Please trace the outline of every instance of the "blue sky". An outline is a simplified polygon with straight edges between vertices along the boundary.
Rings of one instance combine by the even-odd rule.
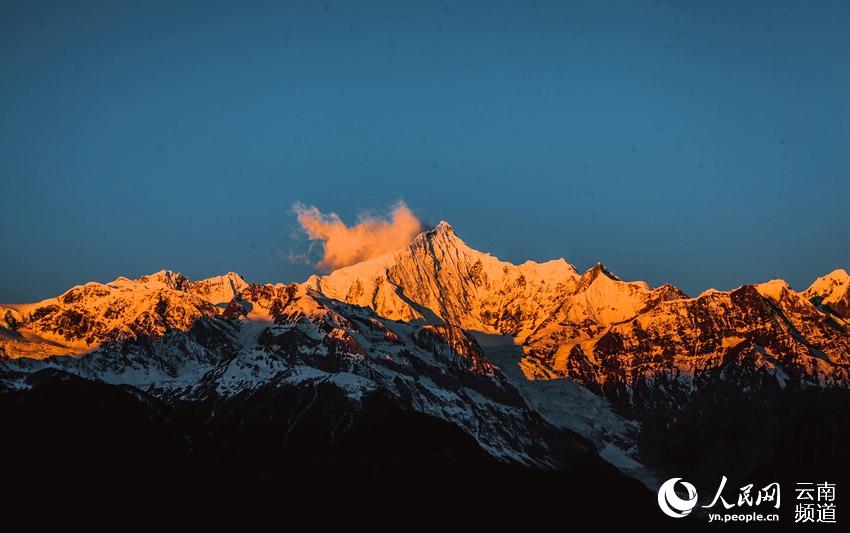
[[[363,210],[386,210],[401,198],[426,222],[449,221],[470,245],[511,261],[563,257],[583,270],[599,259],[624,278],[674,283],[690,293],[781,277],[800,289],[817,276],[838,267],[850,268],[850,68],[850,2],[422,2],[304,2],[54,3],[0,2],[0,250],[0,301],[27,301],[54,295],[77,283],[172,268],[195,278],[235,270],[251,281],[302,281],[313,268],[285,260],[290,251],[304,250],[291,205],[298,200],[353,221]]]

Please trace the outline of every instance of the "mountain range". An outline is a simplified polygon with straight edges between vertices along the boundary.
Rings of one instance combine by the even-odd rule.
[[[317,487],[322,479],[366,479],[380,487],[404,487],[469,486],[489,494],[500,480],[537,492],[544,486],[584,505],[601,505],[577,485],[616,491],[640,502],[664,479],[676,475],[713,484],[722,475],[740,479],[847,474],[843,448],[850,425],[850,274],[835,269],[798,293],[780,279],[691,297],[673,286],[624,281],[600,263],[581,273],[563,259],[514,265],[471,248],[443,221],[402,249],[295,284],[253,284],[234,272],[196,282],[168,269],[143,277],[82,285],[38,303],[0,305],[0,406],[7,429],[3,454],[34,450],[51,459],[41,476],[68,466],[53,455],[77,425],[96,427],[97,439],[75,437],[74,449],[91,463],[122,460],[116,446],[140,453],[139,438],[129,438],[103,449],[117,417],[124,437],[146,426],[144,450],[156,449],[159,458],[133,475],[154,471],[161,478],[180,472],[205,488],[226,478],[248,487]],[[112,472],[102,471],[103,478],[118,484]],[[30,462],[18,476],[32,476]]]

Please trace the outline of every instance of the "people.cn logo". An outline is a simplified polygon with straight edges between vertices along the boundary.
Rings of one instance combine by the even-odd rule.
[[[697,503],[697,492],[694,486],[688,482],[682,481],[681,484],[687,492],[687,498],[680,498],[675,491],[675,485],[683,478],[673,478],[668,480],[659,488],[658,495],[658,504],[662,511],[667,515],[674,518],[682,518],[688,515]]]

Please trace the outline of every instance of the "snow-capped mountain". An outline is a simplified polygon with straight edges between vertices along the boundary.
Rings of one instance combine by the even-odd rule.
[[[541,263],[529,262],[516,266],[470,248],[456,234],[448,223],[442,222],[432,230],[421,234],[406,248],[369,261],[335,271],[327,276],[310,278],[305,284],[331,297],[372,308],[380,315],[399,320],[432,323],[445,321],[469,330],[513,334],[521,341],[557,309],[562,294],[577,282],[579,277],[574,268],[562,259]]]
[[[667,394],[654,384],[675,382],[682,391],[691,390],[705,378],[730,366],[736,370],[747,364],[755,370],[738,377],[747,380],[768,376],[780,384],[847,386],[850,357],[850,327],[844,318],[850,279],[841,269],[817,280],[808,290],[798,294],[781,281],[743,286],[732,291],[708,291],[693,299],[669,284],[654,289],[643,282],[624,282],[599,263],[581,275],[562,259],[542,264],[529,262],[516,266],[469,248],[444,221],[433,230],[422,234],[406,249],[311,280],[306,283],[338,299],[371,307],[379,314],[396,319],[429,322],[444,320],[470,330],[512,335],[525,352],[519,364],[529,379],[569,378],[610,399],[624,413],[651,408],[641,391],[652,391],[649,395]]]
[[[199,318],[219,316],[221,310],[215,306],[228,305],[248,284],[235,272],[194,283],[181,274],[164,270],[133,280],[121,276],[108,284],[93,282],[74,287],[57,297],[30,304],[0,306],[0,354],[10,358],[26,356],[34,358],[85,353],[108,341],[118,341],[143,337],[155,339],[172,330],[188,330]]]
[[[310,391],[321,385],[336,389],[355,411],[364,399],[380,393],[405,410],[444,420],[471,436],[480,447],[501,460],[557,468],[604,459],[651,485],[653,476],[644,463],[663,470],[670,455],[665,435],[692,427],[694,414],[710,412],[719,397],[771,403],[813,390],[846,390],[850,384],[850,324],[847,319],[850,278],[842,269],[818,279],[806,291],[796,292],[781,280],[689,297],[673,286],[623,281],[600,263],[581,274],[564,260],[514,265],[468,247],[443,221],[398,251],[295,284],[250,284],[234,273],[195,282],[169,270],[132,280],[123,277],[107,284],[89,283],[42,302],[0,307],[0,381],[7,390],[29,390],[45,372],[62,372],[113,385],[129,385],[171,405],[206,405],[213,409],[269,389]]]
[[[234,274],[193,283],[180,274],[165,271],[133,280],[122,278],[105,285],[93,283],[72,289],[57,298],[7,311],[4,350],[8,358],[0,370],[5,387],[26,390],[34,374],[51,368],[108,384],[133,386],[169,402],[219,402],[270,385],[303,387],[323,383],[340,388],[353,404],[375,391],[393,397],[406,409],[449,421],[473,436],[481,447],[495,457],[527,464],[557,466],[563,459],[553,451],[546,434],[559,433],[527,406],[521,396],[466,332],[451,324],[413,325],[380,317],[369,309],[331,299],[303,285],[249,285]],[[594,455],[593,446],[576,435],[573,444],[577,454]],[[212,305],[233,290],[227,306]],[[45,353],[22,358],[43,346]],[[63,349],[69,356],[52,355]],[[79,317],[69,328],[69,317]]]
[[[850,275],[843,269],[838,269],[818,279],[802,294],[807,298],[811,300],[817,305],[840,317],[847,319],[850,318]]]

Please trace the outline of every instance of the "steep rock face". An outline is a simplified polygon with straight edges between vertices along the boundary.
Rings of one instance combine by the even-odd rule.
[[[0,308],[0,355],[9,358],[83,354],[105,343],[143,338],[156,339],[174,330],[185,331],[191,328],[199,318],[217,316],[250,285],[238,274],[232,273],[194,282],[179,273],[165,270],[135,279],[120,277],[107,284],[92,282],[72,288],[60,296],[31,304],[23,304]]]
[[[776,440],[793,433],[774,423],[762,422],[760,434],[729,448],[732,423],[717,408],[730,409],[730,399],[750,404],[769,421],[782,419],[774,406],[793,404],[795,398],[817,391],[835,391],[841,399],[850,386],[850,324],[847,305],[850,283],[847,273],[840,269],[817,280],[808,290],[797,293],[780,280],[723,291],[710,290],[692,299],[671,284],[653,288],[642,282],[625,282],[599,263],[580,276],[564,262],[515,266],[469,248],[443,223],[434,230],[420,235],[409,247],[371,262],[310,280],[314,285],[337,298],[373,308],[380,315],[429,323],[448,322],[483,334],[511,334],[515,347],[484,347],[488,355],[508,374],[530,404],[556,425],[575,429],[588,436],[616,465],[651,484],[640,463],[676,474],[690,471],[696,441],[702,453],[713,458],[698,475],[706,480],[720,469],[733,467],[743,476],[762,467],[769,470],[790,460],[802,464],[806,460]],[[764,465],[759,445],[769,442],[780,452]],[[598,405],[569,387],[579,383],[603,400]],[[584,419],[581,409],[595,413],[601,432]],[[807,437],[811,448],[824,449],[816,437]],[[805,426],[802,415],[789,423]],[[628,418],[641,423],[637,429],[630,428]],[[833,458],[831,447],[823,452]]]
[[[158,336],[142,336],[106,342],[82,357],[18,358],[0,363],[0,382],[13,389],[28,389],[31,375],[50,368],[115,385],[132,385],[169,403],[217,404],[263,387],[308,387],[327,382],[342,390],[355,406],[365,397],[378,393],[394,399],[400,407],[450,422],[474,438],[485,451],[503,460],[549,467],[564,467],[564,446],[577,455],[596,456],[593,445],[573,433],[558,431],[530,409],[497,367],[485,357],[477,343],[460,328],[446,324],[417,326],[382,318],[369,309],[339,302],[298,284],[245,286],[220,316],[202,316],[183,329],[171,329]],[[142,292],[157,294],[166,289],[157,286]]]
[[[529,377],[563,376],[570,359],[582,345],[594,342],[617,324],[627,322],[640,314],[648,312],[663,302],[686,298],[685,294],[668,284],[654,290],[642,282],[624,282],[612,274],[602,264],[597,264],[582,275],[575,287],[563,296],[559,307],[525,339],[526,352],[530,356],[522,367]],[[543,356],[547,362],[543,365],[531,365]]]
[[[576,285],[579,277],[574,268],[562,259],[541,263],[529,262],[516,266],[470,248],[456,234],[449,224],[442,222],[434,229],[419,235],[408,247],[380,258],[338,270],[327,276],[310,278],[307,284],[330,297],[374,309],[379,315],[400,320],[433,323],[444,321],[465,329],[495,333],[507,333],[523,338],[549,317],[558,306],[563,293]]]
[[[206,301],[218,306],[225,306],[231,302],[234,298],[238,298],[241,294],[249,285],[240,275],[233,272],[230,272],[222,276],[218,276],[201,280],[197,282],[189,282],[184,290]]]
[[[5,357],[13,358],[24,356],[36,358],[54,355],[80,354],[91,350],[106,342],[146,337],[152,339],[160,337],[173,330],[188,330],[199,318],[219,315],[219,311],[212,303],[187,291],[189,282],[187,278],[169,271],[162,272],[134,280],[119,278],[107,284],[93,282],[72,288],[60,296],[36,303],[0,308],[0,348]]]
[[[643,282],[624,282],[599,263],[581,275],[562,259],[540,264],[529,262],[516,266],[469,248],[447,223],[441,222],[435,229],[420,235],[406,248],[374,260],[339,270],[327,276],[310,278],[307,285],[333,298],[369,307],[382,316],[402,320],[417,320],[428,323],[446,322],[471,330],[495,334],[510,334],[519,342],[543,351],[555,347],[566,347],[565,356],[575,343],[596,337],[612,324],[630,319],[663,301],[686,298],[685,294],[668,284],[654,290]]]
[[[430,323],[444,321],[469,330],[512,335],[525,352],[519,364],[528,379],[569,378],[610,399],[621,412],[632,416],[649,411],[666,397],[672,406],[706,382],[707,376],[735,376],[742,387],[760,383],[765,375],[782,386],[849,386],[850,328],[845,319],[850,277],[840,269],[818,280],[806,291],[798,294],[780,280],[755,286],[746,285],[732,291],[709,291],[693,299],[669,284],[654,289],[643,282],[625,282],[599,263],[580,276],[563,260],[541,264],[531,263],[515,266],[469,248],[448,224],[442,223],[433,230],[419,235],[407,248],[366,263],[340,270],[322,278],[313,277],[308,283],[335,298],[370,307],[380,315],[404,320],[415,319]]]
[[[532,375],[568,377],[607,397],[625,413],[640,417],[655,411],[660,403],[670,406],[684,406],[686,397],[692,392],[717,380],[731,380],[742,388],[760,388],[770,382],[775,386],[847,386],[850,348],[850,332],[845,325],[838,323],[821,313],[803,297],[784,288],[773,299],[762,294],[758,287],[744,286],[733,291],[709,293],[694,299],[679,299],[662,302],[631,320],[613,324],[600,335],[588,341],[573,345],[565,358],[558,359],[565,349],[562,345],[554,351],[543,352],[530,348],[522,364],[526,373]]]
[[[181,399],[198,399],[207,401],[211,398],[228,397],[270,382],[293,383],[328,381],[344,389],[354,401],[377,390],[388,394],[406,408],[450,421],[472,435],[481,446],[496,457],[535,464],[557,464],[559,460],[551,451],[544,436],[548,426],[542,419],[530,412],[520,396],[497,368],[484,357],[475,341],[459,328],[446,325],[416,326],[381,318],[369,309],[338,302],[300,285],[274,286],[252,286],[242,293],[252,309],[241,320],[234,322],[240,347],[235,357],[222,360],[194,385],[177,393]],[[577,440],[577,446],[590,451],[593,447]],[[268,321],[248,317],[267,316]]]

